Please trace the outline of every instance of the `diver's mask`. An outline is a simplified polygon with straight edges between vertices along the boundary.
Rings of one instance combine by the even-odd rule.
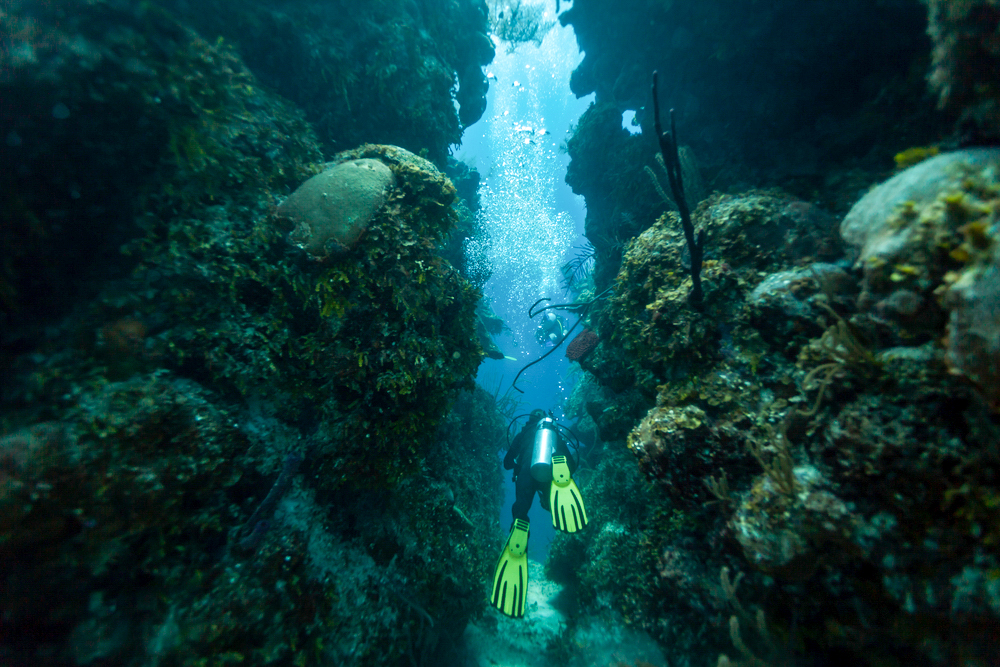
[[[551,482],[553,478],[552,473],[552,456],[555,452],[558,441],[558,433],[555,421],[551,418],[547,417],[539,421],[536,429],[530,467],[531,476],[537,482],[542,483]]]

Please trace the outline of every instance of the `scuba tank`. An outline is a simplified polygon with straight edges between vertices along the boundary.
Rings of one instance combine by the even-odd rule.
[[[555,423],[552,418],[547,417],[539,421],[536,429],[530,467],[531,476],[536,482],[543,483],[551,482],[553,478],[552,473],[552,456],[555,452],[559,437]]]

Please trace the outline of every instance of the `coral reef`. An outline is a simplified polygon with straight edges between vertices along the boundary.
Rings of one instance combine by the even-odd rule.
[[[559,16],[561,24],[573,26],[584,59],[574,72],[570,84],[577,97],[596,92],[596,105],[612,105],[620,129],[622,111],[634,110],[645,137],[655,138],[649,98],[649,74],[658,69],[665,108],[675,108],[685,136],[708,174],[726,173],[726,180],[753,186],[771,186],[776,179],[818,185],[833,162],[848,161],[858,153],[883,162],[901,149],[889,138],[910,135],[906,145],[922,144],[911,135],[935,136],[941,117],[921,103],[926,92],[922,69],[912,69],[914,54],[930,52],[924,9],[915,3],[872,3],[854,0],[835,6],[781,0],[749,12],[742,2],[721,2],[710,5],[692,0],[644,3],[640,11],[620,12],[612,0],[578,0]],[[650,164],[656,141],[646,140],[644,164]],[[841,20],[845,12],[859,19],[862,30]],[[886,108],[897,109],[904,117],[876,112]]]
[[[947,333],[946,360],[952,371],[965,377],[975,384],[995,408],[1000,409],[1000,258],[994,248],[992,261],[984,266],[966,270],[945,292],[943,304],[950,312]],[[997,245],[996,240],[990,240],[993,246]]]
[[[929,78],[932,88],[938,93],[940,106],[958,109],[961,113],[966,142],[973,143],[996,140],[1000,135],[1000,94],[993,74],[1000,65],[1000,47],[995,39],[1000,24],[1000,11],[994,0],[923,0],[928,7],[928,32],[933,42],[933,60]]]
[[[596,264],[593,273],[596,289],[604,289],[613,280],[627,240],[641,231],[641,221],[656,218],[663,209],[663,202],[643,192],[651,189],[642,167],[646,159],[652,159],[650,150],[641,136],[630,135],[621,125],[621,113],[611,104],[592,104],[579,120],[567,144],[567,149],[572,158],[567,170],[566,181],[576,193],[588,198],[588,210],[585,228],[586,235],[595,250]]]
[[[531,43],[540,46],[545,36],[554,25],[554,21],[545,20],[545,5],[532,3],[525,0],[489,0],[488,5],[490,9],[490,23],[492,31],[495,35],[508,44],[508,48],[512,51],[522,44]]]
[[[423,0],[419,2],[332,0],[270,0],[248,4],[225,0],[209,0],[196,4],[179,0],[157,0],[212,41],[219,36],[230,42],[261,82],[298,106],[312,125],[327,155],[367,142],[396,145],[425,156],[443,169],[451,145],[460,143],[462,129],[480,118],[485,109],[488,81],[482,67],[494,58],[494,47],[488,35],[487,7],[482,0]]]
[[[696,226],[707,231],[703,313],[686,307],[690,280],[684,269],[685,240],[673,214],[665,215],[627,246],[613,296],[593,318],[602,341],[581,364],[599,383],[581,399],[604,444],[603,459],[627,467],[619,453],[624,442],[652,487],[638,513],[614,518],[627,493],[606,497],[596,474],[584,489],[596,536],[589,547],[570,541],[551,564],[582,590],[692,661],[730,663],[734,650],[744,661],[791,665],[811,657],[838,655],[869,665],[905,655],[928,664],[990,665],[995,595],[986,583],[997,565],[996,471],[1000,465],[1000,422],[991,404],[995,362],[995,298],[994,160],[961,165],[961,156],[942,154],[909,169],[944,169],[942,178],[920,177],[926,196],[910,191],[895,205],[873,206],[910,174],[871,191],[838,230],[837,217],[778,191],[709,196],[693,214]],[[892,249],[882,261],[863,249]],[[602,460],[596,467],[600,474],[613,475]]]
[[[810,258],[831,258],[838,250],[835,219],[813,206],[777,192],[752,192],[739,196],[717,195],[705,200],[694,213],[695,226],[705,231],[708,247],[714,248],[704,263],[705,296],[704,304],[708,317],[686,312],[691,279],[683,275],[684,248],[675,243],[685,237],[673,214],[663,216],[628,247],[618,279],[618,287],[599,329],[602,337],[615,342],[626,352],[639,387],[652,399],[663,379],[678,379],[728,353],[726,347],[717,345],[731,339],[743,322],[742,303],[733,300],[733,294],[748,292],[758,279],[755,271],[772,270],[791,261],[807,263]]]
[[[109,3],[75,3],[72,11],[34,2],[19,2],[0,18],[12,46],[0,55],[4,96],[19,101],[0,112],[5,141],[0,144],[0,159],[9,166],[0,178],[4,200],[2,234],[4,254],[0,276],[3,311],[15,321],[58,320],[80,295],[93,296],[94,286],[127,274],[130,266],[120,258],[120,246],[138,234],[134,216],[159,198],[169,199],[178,217],[208,202],[238,202],[241,207],[255,205],[261,188],[278,191],[307,178],[319,155],[314,135],[298,112],[285,102],[256,87],[254,78],[226,44],[212,44],[148,4],[131,13]]]
[[[484,545],[469,540],[469,526],[451,511],[459,505],[479,522],[496,515],[500,507],[480,504],[483,489],[500,485],[497,467],[487,465],[493,440],[502,435],[502,424],[490,420],[490,398],[480,391],[465,395],[436,434],[441,448],[431,454],[425,473],[377,502],[365,495],[337,494],[334,508],[317,498],[315,486],[286,465],[278,476],[276,463],[263,477],[256,467],[287,452],[307,453],[293,431],[267,415],[219,411],[218,399],[192,382],[158,372],[95,388],[77,387],[77,405],[61,419],[12,433],[0,440],[4,470],[2,554],[6,562],[3,649],[9,664],[36,664],[39,651],[57,654],[70,662],[111,661],[126,664],[225,658],[251,664],[284,661],[315,665],[330,659],[342,664],[396,664],[410,652],[447,650],[447,635],[462,632],[463,620],[480,602],[478,595],[459,596],[458,589],[477,590],[499,540]],[[266,533],[252,533],[253,543],[241,538],[241,524],[260,501],[263,481],[274,476],[287,493]],[[449,559],[439,557],[444,544],[457,539]]]
[[[675,110],[685,144],[678,151],[687,172],[699,173],[699,178],[684,177],[687,184],[704,183],[704,188],[685,189],[692,210],[710,191],[734,192],[779,186],[797,197],[840,214],[854,203],[858,191],[887,174],[894,156],[908,147],[939,143],[955,118],[953,111],[936,112],[926,102],[925,66],[930,50],[923,8],[915,3],[874,3],[856,0],[838,6],[783,0],[749,10],[744,2],[724,1],[709,4],[692,0],[644,3],[633,11],[622,11],[613,0],[578,0],[558,17],[563,25],[572,25],[584,58],[572,75],[571,88],[578,97],[595,93],[594,103],[578,122],[566,147],[572,159],[566,179],[575,192],[587,198],[586,235],[597,250],[596,285],[601,290],[615,278],[625,243],[657,220],[665,205],[645,170],[655,171],[657,146],[654,115],[649,98],[649,73],[659,71],[662,105]],[[622,113],[632,111],[642,134],[631,135],[622,126]],[[843,22],[845,15],[855,16],[864,30]]]
[[[481,589],[500,542],[495,520],[502,497],[494,444],[503,436],[494,398],[472,386],[483,352],[476,334],[479,293],[441,253],[459,221],[455,187],[430,161],[395,146],[364,144],[323,164],[316,135],[300,113],[262,86],[226,40],[207,41],[154,3],[78,2],[72,8],[20,1],[0,15],[14,48],[4,49],[0,96],[17,102],[2,109],[3,193],[17,193],[3,214],[3,389],[0,419],[0,555],[4,560],[0,658],[6,664],[298,664],[389,665],[453,661],[455,641],[486,602]],[[296,187],[325,168],[378,161],[394,182],[349,250],[315,261],[277,205]],[[436,119],[409,110],[411,122],[433,126]]]
[[[850,552],[850,539],[853,526],[857,523],[844,502],[829,490],[831,485],[814,467],[799,466],[788,469],[785,474],[768,474],[760,476],[732,517],[733,538],[739,543],[748,562],[761,571],[786,581],[804,581],[813,575],[822,562],[827,568],[838,565],[835,558],[845,559]]]
[[[13,665],[459,665],[458,641],[487,605],[483,589],[499,547],[501,404],[510,400],[474,387],[472,378],[503,324],[480,305],[488,270],[463,257],[463,239],[476,233],[476,171],[446,157],[466,126],[482,116],[488,84],[481,68],[494,57],[487,4],[479,0],[190,2],[12,0],[0,12],[0,163],[0,364],[4,379],[0,402],[0,662]],[[568,409],[590,440],[577,473],[592,521],[586,532],[556,537],[547,566],[592,617],[574,618],[550,655],[577,639],[612,655],[598,621],[631,625],[628,638],[650,636],[679,664],[992,665],[1000,617],[1000,266],[997,149],[952,147],[990,141],[996,131],[995,2],[930,0],[930,37],[917,3],[848,1],[840,3],[653,1],[624,8],[607,0],[576,0],[559,18],[575,30],[585,56],[572,78],[573,90],[597,97],[568,140],[570,185],[587,198],[594,284],[572,305],[586,329],[566,350],[585,374]],[[707,184],[691,197],[690,229],[704,230],[706,244],[690,243],[655,171],[656,124],[648,104],[648,75],[653,69],[690,145],[672,145],[668,174]],[[356,187],[342,187],[352,206],[303,222],[334,189],[294,190],[363,164],[383,173],[360,203]],[[921,100],[931,57],[931,82],[946,108],[937,113]],[[687,301],[700,264],[703,293],[697,311]],[[642,134],[621,128],[630,109]]]
[[[992,50],[996,21],[994,2],[928,2],[935,50],[932,83],[947,101],[943,114],[927,105],[924,76],[931,54],[921,7],[914,3],[767,4],[748,12],[746,3],[649,2],[638,12],[621,11],[605,0],[577,0],[559,18],[573,27],[585,56],[570,82],[576,95],[597,94],[566,145],[572,159],[566,180],[588,203],[587,235],[595,250],[594,283],[616,292],[589,320],[601,341],[580,364],[587,377],[574,394],[572,409],[604,443],[589,458],[597,471],[584,486],[594,537],[557,539],[549,565],[586,603],[618,612],[686,664],[907,664],[984,666],[995,664],[997,552],[1000,419],[997,414],[996,161],[993,150],[949,152],[957,144],[990,141],[997,85]],[[692,208],[692,228],[705,231],[703,311],[686,308],[694,262],[664,187],[656,177],[654,115],[648,104],[648,73],[654,71],[709,188],[717,190]],[[643,133],[631,135],[621,127],[622,113],[631,109]],[[649,485],[631,478],[626,450],[635,458]],[[862,31],[841,21],[845,13],[865,20]]]
[[[704,251],[704,231],[699,231],[697,237],[691,220],[690,208],[685,195],[682,168],[675,122],[674,109],[669,112],[670,129],[666,131],[662,129],[659,110],[659,98],[657,82],[658,75],[655,70],[652,75],[652,94],[654,109],[654,126],[660,150],[657,158],[667,174],[671,192],[671,201],[677,209],[682,228],[685,234],[689,274],[692,280],[692,289],[689,298],[694,308],[701,308],[703,296],[700,276]],[[661,189],[654,175],[653,181],[658,191]]]

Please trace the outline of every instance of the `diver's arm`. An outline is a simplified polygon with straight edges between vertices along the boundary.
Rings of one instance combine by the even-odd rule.
[[[504,467],[509,470],[515,468],[520,462],[524,460],[524,450],[526,446],[533,445],[533,437],[538,422],[526,424],[515,438],[504,459]]]

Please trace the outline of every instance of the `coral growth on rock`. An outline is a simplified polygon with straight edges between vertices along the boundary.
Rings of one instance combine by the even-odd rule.
[[[13,195],[0,232],[0,298],[4,319],[0,355],[4,372],[0,433],[0,549],[3,628],[0,649],[4,664],[195,664],[399,665],[418,652],[430,661],[453,662],[454,643],[487,601],[477,592],[500,544],[495,524],[502,495],[493,444],[503,436],[494,400],[471,382],[483,354],[476,332],[478,291],[442,253],[459,219],[455,187],[430,161],[394,146],[365,144],[323,165],[316,135],[301,113],[260,84],[227,40],[205,39],[156,3],[16,3],[0,12],[0,27],[14,47],[0,50],[3,141],[1,191]],[[377,163],[395,185],[368,202],[365,234],[340,242],[350,250],[326,257],[327,240],[298,236],[275,204],[325,167]],[[430,92],[400,111],[410,122],[427,126],[410,144],[441,157],[458,122],[451,97],[452,79],[446,65],[429,63],[424,73],[441,79],[440,116],[429,110]],[[305,18],[285,3],[268,25]]]
[[[595,317],[602,343],[583,365],[600,383],[585,407],[610,448],[625,442],[655,490],[654,502],[630,524],[635,539],[617,538],[659,565],[649,568],[645,585],[628,585],[616,596],[609,582],[626,576],[619,568],[580,567],[580,579],[630,612],[626,618],[689,655],[727,654],[737,642],[755,659],[788,665],[794,654],[894,655],[864,640],[873,618],[892,646],[903,646],[942,666],[965,656],[986,664],[995,597],[981,584],[1000,562],[988,553],[998,538],[995,471],[1000,423],[991,407],[995,361],[994,226],[993,159],[971,166],[949,166],[948,179],[920,178],[934,190],[923,198],[912,192],[898,206],[869,207],[884,194],[876,187],[841,226],[850,248],[892,248],[884,262],[874,250],[852,266],[832,215],[775,191],[709,197],[694,214],[717,254],[705,260],[705,310],[697,312],[686,303],[685,244],[673,215],[664,216],[627,246],[613,296]],[[741,596],[757,602],[753,614],[720,583],[719,571],[740,572]],[[803,647],[783,647],[772,640],[794,626],[810,637]],[[736,628],[699,643],[689,638],[734,617]],[[914,613],[934,620],[915,633],[904,629]],[[863,229],[856,221],[861,210],[878,210]],[[933,169],[942,155],[910,169]],[[620,527],[596,518],[599,531]]]

